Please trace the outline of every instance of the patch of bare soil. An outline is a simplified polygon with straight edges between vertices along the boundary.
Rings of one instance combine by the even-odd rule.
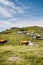
[[[16,61],[21,60],[21,58],[12,56],[13,57],[9,57],[8,60],[11,61]]]

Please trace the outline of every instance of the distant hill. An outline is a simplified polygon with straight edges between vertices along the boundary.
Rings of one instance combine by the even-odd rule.
[[[34,32],[39,33],[43,33],[43,27],[33,26],[29,26],[31,27],[25,27],[21,28],[13,27],[11,29],[7,29],[1,32],[2,33],[7,33],[5,34],[9,33],[12,33],[16,31],[23,31]]]
[[[33,33],[42,34],[43,32],[43,27],[33,26],[29,27],[25,27],[21,28],[13,27],[10,29],[8,29],[4,31],[0,32],[0,39],[5,39],[9,41],[5,44],[17,45],[19,45],[21,40],[31,40],[34,44],[37,43],[39,43],[37,44],[43,43],[43,40],[38,40],[34,39],[30,36],[22,35],[24,34],[19,35],[18,32],[20,31],[24,32],[22,31],[26,31],[28,33],[35,32]]]

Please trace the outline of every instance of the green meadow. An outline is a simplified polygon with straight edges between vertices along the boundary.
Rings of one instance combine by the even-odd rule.
[[[12,46],[12,45],[4,45],[4,46],[0,46],[0,65],[43,65],[43,47],[35,47],[35,46]],[[13,59],[10,59],[10,58],[14,57]],[[18,57],[18,58],[17,57]],[[17,58],[17,59],[16,59]]]
[[[14,27],[8,30],[8,29],[4,31],[0,32],[0,40],[3,39],[3,40],[7,40],[7,41],[4,45],[0,44],[0,65],[43,65],[43,40],[37,40],[32,38],[34,37],[30,36],[27,36],[23,34],[18,34],[19,31],[26,31],[28,33],[34,32],[38,34],[39,34],[43,33],[43,28],[41,27],[33,26],[35,27],[31,27],[19,28],[14,28]],[[22,40],[26,40],[29,41],[29,40],[33,42],[34,44],[38,44],[38,46],[32,46],[20,45],[20,41]],[[42,35],[43,37],[43,34]]]

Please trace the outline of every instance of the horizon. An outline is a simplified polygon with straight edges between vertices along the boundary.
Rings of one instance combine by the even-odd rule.
[[[43,27],[37,26],[26,26],[24,27],[17,27],[5,28],[1,29],[0,32],[2,32],[6,30],[9,30],[13,28],[21,28],[32,27],[38,27],[43,28]]]
[[[3,30],[9,29],[13,27],[23,27],[32,26],[36,26],[43,27],[43,0],[0,0],[0,31],[5,31]]]

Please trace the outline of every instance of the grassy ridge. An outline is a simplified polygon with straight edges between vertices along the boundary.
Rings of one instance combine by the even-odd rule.
[[[34,27],[30,27],[20,28],[12,28],[8,30],[4,31],[0,33],[0,39],[5,39],[9,41],[5,44],[15,45],[19,45],[21,40],[28,40],[29,41],[30,40],[34,43],[40,44],[43,43],[43,40],[38,40],[34,39],[30,36],[23,35],[23,34],[20,35],[16,32],[23,30],[21,31],[26,31],[28,33],[34,32],[38,34],[39,34],[43,33],[43,28],[35,26]]]

